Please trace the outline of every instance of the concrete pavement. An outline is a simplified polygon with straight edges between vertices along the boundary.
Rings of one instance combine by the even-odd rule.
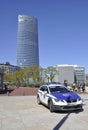
[[[50,113],[49,109],[48,109],[42,105],[38,105],[36,101],[36,96],[1,96],[0,99],[0,130],[88,130],[88,94],[81,94],[82,99],[83,97],[84,103],[84,110],[81,112],[75,113],[77,112],[69,113],[62,113],[58,112]]]

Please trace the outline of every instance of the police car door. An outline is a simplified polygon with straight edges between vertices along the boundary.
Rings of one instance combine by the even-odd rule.
[[[43,86],[45,85],[41,86],[40,91],[41,91],[40,96],[40,98],[41,102],[45,103],[44,99],[45,101],[45,86]]]
[[[48,102],[48,90],[47,86],[44,86],[44,90],[43,97],[42,98],[44,103],[47,104]]]

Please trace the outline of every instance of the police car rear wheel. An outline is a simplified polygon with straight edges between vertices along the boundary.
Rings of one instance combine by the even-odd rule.
[[[52,100],[50,100],[49,105],[50,112],[54,112],[53,104]]]
[[[41,104],[39,96],[37,96],[37,103],[40,104]]]

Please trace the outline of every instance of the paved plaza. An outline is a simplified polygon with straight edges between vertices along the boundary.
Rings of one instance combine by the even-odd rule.
[[[36,96],[1,96],[0,99],[0,130],[88,130],[88,94],[81,94],[81,98],[82,97],[84,102],[83,111],[77,112],[64,112],[66,113],[58,112],[59,111],[51,113],[50,113],[49,109],[45,107],[42,105],[38,105],[36,101]]]

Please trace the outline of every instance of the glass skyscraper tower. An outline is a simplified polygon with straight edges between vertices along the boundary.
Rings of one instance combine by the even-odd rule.
[[[24,15],[19,15],[18,18],[18,30],[17,45],[17,66],[21,67],[25,67],[35,65],[39,66],[39,54],[38,39],[38,23],[36,18],[30,16]]]

